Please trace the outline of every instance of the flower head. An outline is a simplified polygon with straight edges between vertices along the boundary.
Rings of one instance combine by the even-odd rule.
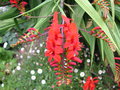
[[[79,37],[80,37],[78,33],[78,31],[75,23],[71,22],[71,19],[67,18],[67,17],[62,15],[62,20],[63,18],[64,23],[60,24],[58,22],[58,12],[55,12],[53,16],[52,24],[46,29],[49,29],[46,44],[47,51],[45,52],[45,56],[48,56],[48,60],[51,66],[56,68],[53,69],[56,71],[61,71],[54,74],[58,76],[57,79],[58,80],[60,80],[57,83],[58,87],[59,86],[63,84],[66,84],[67,85],[71,83],[71,79],[67,79],[73,76],[71,75],[68,74],[73,72],[73,67],[71,66],[76,65],[78,64],[75,62],[82,63],[82,61],[78,56],[79,53],[77,52],[81,50],[82,45],[79,41]]]
[[[36,78],[36,76],[31,76],[31,80],[35,80]]]
[[[89,77],[87,78],[85,84],[84,82],[83,90],[94,90],[96,86],[96,84],[100,81],[98,80],[94,80],[99,78],[97,77],[92,78],[91,76],[87,76]]]
[[[46,81],[44,80],[41,81],[42,84],[46,84]]]
[[[80,74],[81,77],[84,77],[85,75],[84,71],[83,73],[82,71]]]

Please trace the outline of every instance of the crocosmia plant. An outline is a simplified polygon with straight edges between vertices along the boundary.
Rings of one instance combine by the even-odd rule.
[[[120,28],[120,0],[1,0],[0,3],[0,65],[0,90],[120,90]]]

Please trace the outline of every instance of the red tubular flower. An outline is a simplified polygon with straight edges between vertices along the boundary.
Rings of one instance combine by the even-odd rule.
[[[96,86],[96,84],[100,81],[98,80],[94,80],[99,78],[97,77],[92,78],[91,76],[88,76],[86,80],[86,83],[84,83],[83,90],[94,90]]]

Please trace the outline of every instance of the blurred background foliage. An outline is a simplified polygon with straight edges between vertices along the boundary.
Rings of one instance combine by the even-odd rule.
[[[0,0],[0,86],[0,90],[44,90],[82,90],[81,86],[82,87],[87,77],[88,76],[99,77],[99,82],[95,90],[117,90],[118,88],[117,84],[114,82],[115,68],[115,62],[114,57],[119,56],[120,52],[120,39],[119,41],[120,35],[120,5],[114,3],[114,0],[107,0],[109,5],[104,7],[104,8],[97,4],[92,2],[97,0],[23,0],[29,4],[26,7],[26,12],[20,15],[20,11],[16,8],[11,6],[9,0]],[[84,45],[84,47],[79,56],[80,56],[83,61],[82,65],[78,63],[74,70],[72,83],[68,86],[62,85],[64,86],[58,87],[55,85],[56,81],[54,73],[48,63],[46,57],[44,57],[45,46],[45,42],[46,36],[40,38],[33,42],[20,45],[14,48],[10,47],[11,44],[15,44],[20,36],[27,32],[26,30],[32,27],[38,29],[40,33],[43,33],[45,28],[50,25],[52,16],[55,11],[61,12],[63,14],[74,20],[77,25],[79,32],[81,36],[80,40]],[[113,43],[116,48],[113,52],[109,46],[105,41],[90,35],[84,31],[91,31],[95,26],[100,26]],[[38,68],[42,70],[41,74],[37,73]],[[82,77],[80,72],[84,72],[86,74]],[[35,74],[31,74],[32,69]],[[35,80],[33,80],[32,76],[35,76]],[[8,43],[4,49],[5,43]],[[104,0],[98,0],[99,2]],[[29,17],[25,16],[28,15]]]

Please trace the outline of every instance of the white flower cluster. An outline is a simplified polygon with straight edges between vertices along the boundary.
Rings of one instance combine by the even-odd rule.
[[[36,80],[36,76],[35,75],[34,76],[35,72],[34,70],[31,70],[30,73],[32,76],[31,75],[31,80]],[[38,74],[42,74],[42,69],[38,69],[37,72]]]
[[[0,11],[4,12],[8,10],[5,6],[4,7],[0,7]]]
[[[21,70],[21,65],[22,64],[18,63],[18,67],[17,65],[16,70],[19,70],[17,71]],[[14,71],[13,72],[14,74]]]
[[[105,73],[107,71],[103,70],[99,70],[98,73],[100,75]]]

